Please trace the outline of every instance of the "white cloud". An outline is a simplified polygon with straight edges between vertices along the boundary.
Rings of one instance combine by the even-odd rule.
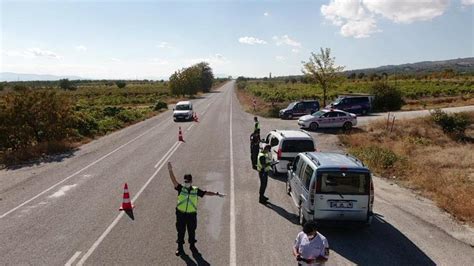
[[[474,5],[474,0],[461,0],[462,5],[466,6],[469,5]]]
[[[79,45],[74,48],[78,51],[87,51],[87,47],[86,47],[83,45]]]
[[[38,48],[30,48],[23,51],[13,50],[7,51],[3,51],[1,52],[7,56],[16,57],[33,58],[40,57],[44,57],[58,59],[62,59],[63,57],[51,51]]]
[[[411,0],[363,0],[364,5],[369,11],[389,19],[397,23],[411,23],[415,21],[424,21],[432,19],[443,14],[449,5],[449,0],[419,0],[415,1]]]
[[[282,45],[287,45],[295,47],[301,47],[301,43],[296,41],[292,39],[287,35],[284,35],[280,37],[278,36],[273,36],[273,38],[272,39],[277,43],[275,44],[279,46]]]
[[[294,53],[299,53],[299,49],[293,48],[291,51]]]
[[[258,44],[267,44],[267,42],[263,40],[254,37],[250,37],[246,36],[238,39],[239,42],[245,44],[253,45]]]
[[[111,61],[116,62],[121,62],[121,60],[117,58],[110,58]]]
[[[267,17],[271,15],[267,12],[263,12],[265,13],[263,14],[266,18]]]
[[[423,21],[430,20],[443,14],[449,4],[449,0],[353,0],[331,0],[328,5],[321,5],[321,12],[324,17],[335,25],[340,27],[340,34],[346,37],[362,38],[369,37],[371,34],[382,31],[377,28],[377,18],[382,17],[386,18],[396,23],[411,23],[417,21]]]
[[[150,64],[159,65],[169,65],[169,62],[167,60],[163,60],[158,58],[153,58],[151,59],[150,60]]]
[[[281,56],[276,56],[275,59],[280,62],[281,62],[285,60],[285,57]]]
[[[173,48],[171,44],[167,42],[160,42],[156,47],[165,49],[169,49]]]
[[[196,64],[202,62],[206,62],[212,65],[221,65],[226,64],[231,62],[224,56],[221,54],[217,53],[213,55],[208,57],[196,58],[185,59],[184,62],[187,66],[194,64]]]

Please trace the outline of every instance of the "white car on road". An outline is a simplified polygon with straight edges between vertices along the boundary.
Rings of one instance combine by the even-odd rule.
[[[193,106],[191,102],[189,101],[181,101],[176,104],[175,108],[173,108],[173,117],[174,121],[182,120],[186,120],[189,121],[193,119],[194,112],[193,111]]]
[[[298,119],[298,125],[302,128],[308,128],[313,131],[319,128],[343,128],[347,130],[357,125],[357,115],[336,109],[324,109],[314,113],[310,115],[306,115]]]

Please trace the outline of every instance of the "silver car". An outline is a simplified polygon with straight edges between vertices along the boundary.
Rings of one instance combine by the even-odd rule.
[[[298,125],[302,128],[308,128],[313,131],[319,128],[343,128],[346,130],[351,129],[352,127],[357,125],[357,115],[336,109],[324,109],[314,113],[310,115],[306,115],[299,118]]]

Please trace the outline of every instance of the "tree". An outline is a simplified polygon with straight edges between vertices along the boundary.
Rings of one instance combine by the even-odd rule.
[[[214,79],[214,75],[213,74],[212,69],[207,62],[202,62],[194,66],[198,68],[199,72],[200,86],[200,89],[204,92],[209,92],[212,87]]]
[[[315,82],[321,86],[323,90],[323,106],[326,106],[327,90],[331,88],[337,82],[340,77],[340,72],[344,70],[344,66],[335,66],[335,57],[331,57],[330,52],[330,48],[320,49],[320,54],[311,53],[311,56],[308,63],[303,61],[303,67],[302,72],[313,82]]]
[[[116,81],[115,84],[116,84],[118,88],[125,88],[126,84],[126,82],[124,81]]]
[[[370,89],[370,93],[375,96],[372,105],[373,109],[376,111],[393,111],[400,110],[404,103],[401,90],[399,88],[391,86],[388,83],[379,81],[374,83]]]
[[[70,79],[60,79],[59,82],[59,86],[61,89],[68,90],[73,90],[77,89],[72,83],[72,82],[68,80]]]
[[[363,79],[365,77],[365,73],[364,72],[360,72],[358,75],[358,79]]]

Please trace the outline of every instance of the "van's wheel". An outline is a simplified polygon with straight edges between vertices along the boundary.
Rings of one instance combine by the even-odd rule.
[[[312,122],[314,123],[311,123],[309,127],[311,131],[316,131],[318,128],[319,127],[317,123],[316,122]]]
[[[346,122],[345,124],[344,122],[343,128],[346,132],[347,131],[351,129],[352,127],[352,123],[348,122]]]
[[[306,221],[304,217],[302,208],[301,203],[298,209],[299,223],[299,224],[303,226]]]
[[[362,109],[361,114],[362,115],[364,116],[367,115],[368,111],[366,109]]]
[[[293,115],[292,114],[288,114],[287,117],[287,119],[291,120],[293,117]]]

